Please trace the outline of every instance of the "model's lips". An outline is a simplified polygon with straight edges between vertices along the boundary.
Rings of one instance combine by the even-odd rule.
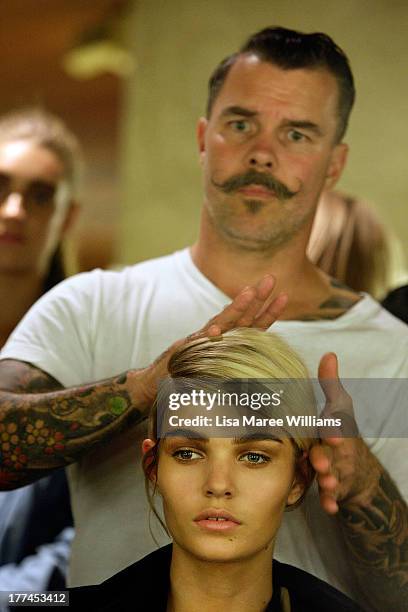
[[[237,191],[242,194],[248,197],[265,199],[267,198],[276,197],[275,191],[271,190],[264,186],[255,184],[251,184],[241,188]]]
[[[23,244],[25,241],[24,235],[16,233],[7,231],[6,232],[0,233],[0,242],[4,244]]]
[[[224,531],[237,528],[242,523],[228,512],[222,509],[211,508],[204,511],[195,517],[194,521],[201,527],[207,530],[214,531]]]

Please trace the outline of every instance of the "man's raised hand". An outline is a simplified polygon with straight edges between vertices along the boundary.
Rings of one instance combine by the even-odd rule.
[[[221,334],[234,328],[243,327],[252,327],[265,330],[269,328],[277,319],[283,311],[287,303],[287,295],[283,293],[279,294],[275,299],[271,299],[275,283],[275,278],[271,275],[265,275],[256,286],[250,286],[246,287],[236,296],[234,300],[219,313],[212,318],[203,328],[189,337],[189,339],[208,336],[213,337]]]
[[[167,375],[167,364],[174,351],[188,341],[205,337],[216,337],[234,328],[243,327],[251,327],[266,330],[279,318],[287,303],[287,295],[281,292],[276,298],[272,298],[275,282],[275,278],[271,275],[265,275],[256,286],[249,286],[242,289],[232,302],[210,320],[199,330],[185,338],[177,341],[158,357],[153,364],[141,372],[141,379],[138,375],[139,382],[143,387],[143,404],[152,404],[157,391],[157,384],[159,380]]]
[[[332,352],[323,356],[319,365],[319,382],[326,397],[326,404],[322,417],[340,417],[343,424],[338,436],[329,434],[325,431],[321,431],[322,443],[313,446],[310,452],[310,461],[317,474],[321,507],[329,514],[334,514],[338,512],[340,504],[353,500],[359,500],[363,503],[368,499],[378,482],[381,467],[359,435],[355,420],[352,399],[342,386],[338,374],[338,364],[336,355]]]

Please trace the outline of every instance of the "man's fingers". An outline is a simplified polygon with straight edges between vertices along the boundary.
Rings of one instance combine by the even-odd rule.
[[[209,337],[215,337],[220,336],[222,332],[220,326],[216,324],[212,324],[206,331],[206,333],[208,336]]]
[[[287,303],[288,299],[286,294],[280,294],[274,299],[272,299],[272,294],[275,284],[275,278],[271,275],[266,275],[253,287],[246,287],[236,296],[234,300],[215,316],[200,330],[192,334],[180,342],[182,343],[186,341],[207,336],[213,338],[221,335],[225,332],[238,327],[254,327],[265,330],[269,328],[272,324],[282,313]],[[169,350],[168,357],[176,348],[178,344],[174,344]]]
[[[276,281],[275,276],[268,274],[263,277],[258,283],[255,288],[256,288],[257,299],[263,302],[269,297],[271,293],[274,288]]]
[[[334,474],[328,474],[317,477],[318,483],[321,490],[327,493],[334,493],[336,490],[339,484],[338,480]]]
[[[275,283],[275,278],[271,275],[267,275],[260,280],[258,284],[254,287],[255,291],[254,299],[248,305],[240,318],[237,320],[236,325],[240,327],[244,327],[259,326],[255,323],[265,310],[267,310],[272,301],[272,294]]]
[[[323,381],[326,379],[333,379],[338,378],[338,364],[337,355],[331,352],[323,355],[320,361],[318,370],[318,374],[319,380]]]
[[[338,512],[339,508],[336,500],[339,484],[339,479],[333,472],[332,449],[323,445],[314,445],[309,454],[310,461],[317,474],[317,481],[319,488],[319,497],[321,506],[324,511],[329,514],[334,514]]]
[[[324,438],[324,440],[325,444],[333,448],[339,447],[341,445],[349,438],[341,437],[335,437],[331,436],[330,438],[329,436]]]
[[[269,305],[267,305],[265,309],[262,309],[255,319],[254,324],[255,327],[266,330],[280,317],[286,306],[288,302],[288,296],[284,293],[280,293],[275,299],[271,301]]]
[[[330,473],[332,457],[332,453],[331,449],[322,444],[323,445],[319,445],[315,444],[311,449],[309,455],[310,460],[311,464],[315,471],[319,474],[328,474]]]
[[[346,399],[350,401],[352,400],[342,385],[339,376],[339,372],[337,355],[334,353],[325,353],[320,360],[318,370],[318,375],[319,383],[325,395],[327,402],[334,403],[340,398],[343,403]]]
[[[236,326],[237,322],[243,315],[255,298],[255,288],[247,287],[242,290],[238,296],[219,313],[209,320],[203,328],[189,337],[199,337],[207,335],[210,329],[217,327],[220,334]],[[215,335],[212,332],[211,335]]]
[[[339,378],[338,371],[338,363],[336,353],[326,353],[321,358],[318,369],[318,375],[319,383],[325,395],[327,401],[332,402],[337,398],[339,393],[342,388]]]
[[[331,428],[327,431],[323,431],[319,432],[321,437],[336,438],[346,435],[357,435],[358,430],[355,419],[352,400],[350,396],[344,388],[339,378],[338,371],[338,363],[337,356],[333,353],[326,353],[321,359],[319,364],[318,373],[319,383],[324,393],[326,400],[326,404],[321,416],[334,418],[337,415],[341,423],[340,427]]]
[[[331,515],[335,514],[339,511],[339,507],[334,497],[325,493],[321,492],[320,495],[320,503],[323,510],[327,513]]]
[[[284,302],[283,298],[278,299],[278,303],[273,306],[275,301],[271,301],[271,292],[273,291],[275,280],[272,275],[267,275],[254,287],[247,287],[242,290],[231,303],[220,313],[211,319],[208,324],[204,327],[201,333],[204,334],[216,325],[220,334],[235,327],[249,327],[254,326],[264,328],[265,320],[269,321],[283,310]],[[260,317],[262,322],[257,322]],[[215,335],[212,331],[210,335]]]

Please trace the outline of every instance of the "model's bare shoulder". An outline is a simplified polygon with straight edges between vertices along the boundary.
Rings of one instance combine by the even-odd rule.
[[[0,360],[0,390],[16,393],[40,393],[58,390],[63,388],[61,384],[54,378],[42,370],[29,363],[22,361],[10,359]]]

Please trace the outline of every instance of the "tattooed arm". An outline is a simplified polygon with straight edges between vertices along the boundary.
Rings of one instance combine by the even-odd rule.
[[[0,450],[1,456],[0,489],[9,489],[22,486],[47,474],[51,469],[72,463],[81,453],[91,450],[96,444],[104,442],[128,424],[142,419],[148,405],[145,389],[147,370],[134,370],[108,380],[75,388],[63,389],[56,380],[29,364],[12,360],[4,360],[0,365],[0,405]]]
[[[407,609],[408,595],[408,508],[392,479],[366,447],[363,452],[367,455],[367,480],[371,481],[364,494],[339,503],[339,520],[353,567],[362,595],[369,605],[369,609],[378,612],[389,610],[396,612],[403,612]]]
[[[4,360],[0,363],[0,448],[0,489],[18,488],[43,476],[50,470],[73,462],[82,454],[105,442],[131,423],[136,423],[145,416],[156,394],[157,382],[167,374],[167,363],[173,351],[183,343],[185,339],[175,343],[149,367],[139,370],[130,370],[121,375],[107,380],[73,388],[65,389],[53,378],[34,366],[20,361]],[[271,296],[274,285],[274,278],[267,274],[255,287],[247,287],[220,313],[215,316],[201,330],[188,337],[216,336],[232,328],[245,326],[267,329],[280,315],[287,302],[286,296],[281,294],[272,301]]]
[[[336,414],[346,416],[346,421],[354,423],[355,432],[346,434],[354,437],[324,438],[323,443],[312,447],[309,457],[316,472],[319,486],[321,507],[328,513],[337,515],[349,554],[349,560],[357,580],[362,600],[368,603],[368,610],[378,612],[389,610],[393,612],[402,612],[407,609],[408,593],[408,507],[390,476],[359,435],[355,424],[352,400],[342,387],[338,377],[337,359],[333,353],[322,357],[319,369],[319,379],[326,397],[325,415]]]

